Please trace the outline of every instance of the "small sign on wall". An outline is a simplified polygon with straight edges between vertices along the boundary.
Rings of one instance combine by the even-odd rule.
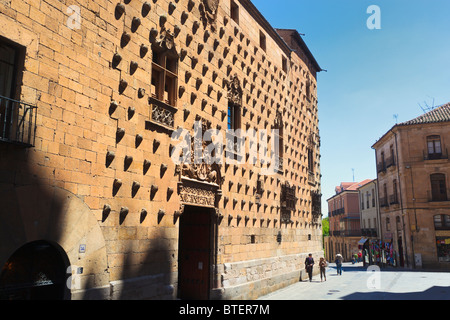
[[[86,251],[86,245],[84,244],[80,244],[79,249],[79,253],[85,253]]]

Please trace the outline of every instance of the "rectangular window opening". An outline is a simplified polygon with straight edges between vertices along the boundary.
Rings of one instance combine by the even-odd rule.
[[[266,37],[262,31],[260,31],[260,46],[263,51],[266,52]]]
[[[238,25],[239,23],[239,6],[232,0],[231,1],[231,7],[230,5],[231,10],[230,14],[233,21],[234,20]]]

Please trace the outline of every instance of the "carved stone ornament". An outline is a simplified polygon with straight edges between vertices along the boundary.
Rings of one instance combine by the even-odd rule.
[[[282,185],[281,196],[281,212],[280,219],[281,223],[287,223],[285,224],[291,223],[291,213],[296,210],[296,204],[297,200],[296,193],[296,188],[295,186],[291,186],[287,181],[286,183]]]
[[[243,91],[238,77],[235,73],[227,83],[227,87],[228,91],[227,97],[229,101],[236,105],[242,106],[242,99]]]
[[[218,210],[218,205],[222,195],[221,191],[217,185],[199,182],[192,180],[184,178],[179,183],[178,191],[180,197],[181,207],[179,211],[181,215],[185,205],[195,206],[206,207],[213,209]]]
[[[216,163],[211,163],[210,159],[200,159],[203,161],[195,161],[195,146],[201,145],[202,149],[202,153],[207,148],[211,141],[205,141],[194,135],[194,138],[191,144],[191,149],[190,153],[191,159],[190,163],[185,163],[178,165],[177,171],[184,177],[209,183],[213,183],[218,185],[222,185],[223,181],[221,173],[221,165]],[[211,129],[211,123],[204,120],[201,121],[202,125],[202,137],[207,130]]]
[[[277,110],[276,115],[274,126],[274,128],[278,129],[283,128],[282,116],[281,112]]]
[[[205,28],[208,23],[210,25],[212,30],[216,30],[216,25],[217,13],[219,5],[220,0],[202,0],[201,2],[200,9],[201,17],[203,22],[205,26]]]
[[[181,216],[184,212],[185,208],[185,205],[184,204],[180,204],[180,206],[179,210],[178,210],[173,213],[177,216]]]
[[[321,207],[321,202],[322,194],[318,191],[312,191],[311,194],[312,199],[311,204],[311,210],[314,223],[315,221],[316,223],[321,216],[322,216]]]
[[[307,140],[308,147],[311,149],[315,146],[320,143],[320,138],[315,133],[311,132],[308,137]]]
[[[189,204],[208,207],[215,207],[216,194],[215,191],[211,190],[183,186],[180,194],[180,198],[183,204]]]

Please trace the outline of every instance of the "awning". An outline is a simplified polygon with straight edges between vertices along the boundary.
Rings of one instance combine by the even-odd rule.
[[[362,239],[358,242],[358,245],[362,245],[369,239],[364,238],[360,238]]]

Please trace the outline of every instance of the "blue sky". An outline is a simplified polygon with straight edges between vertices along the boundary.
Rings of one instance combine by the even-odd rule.
[[[304,40],[322,68],[328,70],[318,74],[319,127],[321,138],[321,161],[323,204],[322,213],[327,216],[326,200],[334,194],[334,187],[344,181],[353,182],[353,168],[355,181],[376,177],[375,156],[371,146],[396,123],[395,115],[400,123],[423,114],[421,107],[444,104],[450,101],[450,0],[425,0],[317,0],[313,1],[297,0],[252,0],[254,4],[274,28],[296,29],[305,35]],[[380,7],[381,30],[369,30],[366,23],[371,16],[366,10],[371,4]]]

